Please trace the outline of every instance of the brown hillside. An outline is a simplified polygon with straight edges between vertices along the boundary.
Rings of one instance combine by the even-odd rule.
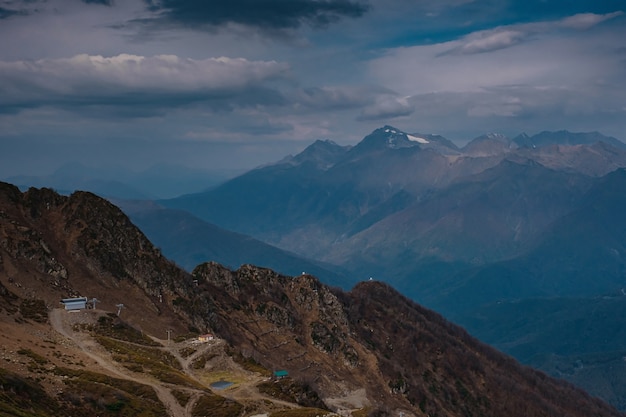
[[[138,416],[295,416],[332,415],[331,410],[346,416],[525,416],[622,416],[617,411],[572,386],[517,364],[514,360],[482,344],[432,311],[422,308],[380,282],[363,282],[347,293],[328,287],[309,275],[286,277],[267,269],[246,265],[234,272],[215,263],[204,263],[188,275],[162,256],[118,208],[90,193],[78,192],[66,198],[48,189],[22,191],[0,182],[0,319],[2,343],[0,373],[0,416],[18,415],[30,417],[69,415]],[[97,309],[71,314],[59,309],[59,299],[78,295],[98,298]],[[192,331],[211,331],[221,338],[201,348],[187,340],[165,341],[167,329],[176,337]],[[234,386],[218,394],[208,385],[225,377],[235,382]],[[290,377],[276,384],[265,379],[271,370],[286,370]],[[116,312],[120,303],[125,304],[118,318]]]
[[[77,192],[68,197],[61,196],[49,189],[31,189],[23,193],[11,185],[0,183],[0,281],[19,297],[42,300],[50,307],[58,307],[62,298],[80,296],[99,299],[98,307],[110,311],[115,311],[118,304],[124,304],[123,314],[130,322],[143,329],[163,337],[167,325],[182,333],[186,328],[168,302],[191,284],[191,278],[164,257],[159,252],[117,207],[90,193]]]
[[[284,277],[267,270],[245,265],[234,273],[214,263],[200,265],[193,273],[198,280],[213,284],[222,289],[204,297],[211,305],[206,307],[211,311],[220,311],[210,322],[219,334],[241,349],[243,353],[274,369],[286,369],[297,379],[306,381],[320,393],[327,404],[351,408],[366,406],[382,415],[397,415],[400,411],[407,415],[468,416],[618,416],[622,414],[568,383],[552,379],[540,372],[521,366],[514,360],[472,338],[462,329],[448,322],[439,315],[412,302],[385,284],[373,281],[361,283],[348,293],[330,289],[311,276]],[[356,395],[365,389],[365,395]]]

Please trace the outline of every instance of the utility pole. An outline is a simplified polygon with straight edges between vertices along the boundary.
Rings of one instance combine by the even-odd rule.
[[[117,304],[116,307],[118,308],[117,315],[119,318],[122,309],[124,308],[124,305],[122,304]]]
[[[166,330],[168,337],[168,345],[170,345],[171,341],[171,335],[172,331],[173,330],[169,329],[167,330]]]

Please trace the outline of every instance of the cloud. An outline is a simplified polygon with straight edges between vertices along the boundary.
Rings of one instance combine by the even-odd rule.
[[[322,87],[313,87],[295,90],[290,97],[295,104],[296,108],[301,108],[306,111],[317,110],[333,110],[357,108],[365,105],[368,101],[372,94],[376,94],[370,88],[354,86],[324,86]]]
[[[495,86],[522,85],[577,89],[582,86],[595,85],[598,91],[604,91],[603,82],[615,83],[622,91],[625,72],[623,64],[624,54],[619,52],[626,34],[625,27],[613,28],[609,31],[599,29],[590,31],[568,30],[558,30],[564,20],[518,25],[476,32],[456,40],[428,45],[388,49],[387,53],[369,62],[369,70],[374,82],[404,95],[414,95],[435,92],[478,92]]]
[[[535,38],[540,35],[543,35],[563,29],[578,30],[587,30],[605,21],[621,16],[624,12],[618,11],[613,13],[601,14],[587,13],[570,16],[559,20],[519,24],[497,27],[493,29],[478,31],[465,36],[457,40],[454,47],[444,52],[444,54],[473,54],[490,52],[515,46],[521,43]]]
[[[0,20],[3,19],[5,19],[13,16],[19,13],[18,11],[2,7],[0,7]]]
[[[604,14],[584,13],[568,17],[564,19],[560,22],[561,26],[574,29],[581,30],[585,30],[605,21],[623,15],[623,11],[616,11],[616,12]]]
[[[626,26],[618,24],[617,19],[623,20],[621,12],[585,16],[575,15],[563,19],[506,26],[475,32],[450,41],[407,47],[390,48],[382,55],[368,62],[371,82],[383,85],[403,96],[410,96],[409,102],[415,109],[411,116],[418,125],[417,131],[452,132],[457,135],[464,131],[476,134],[487,131],[502,131],[507,134],[516,134],[523,131],[560,129],[598,130],[620,137],[619,126],[623,126],[623,98],[626,93],[626,51],[623,47],[623,41],[626,37]],[[615,18],[615,25],[601,24]]]
[[[112,6],[113,4],[113,0],[80,0],[83,2],[87,4],[96,4],[101,5]]]
[[[27,16],[37,11],[39,2],[36,0],[29,1],[28,0],[24,1],[0,1],[0,20],[6,19],[17,16]]]
[[[289,70],[288,64],[274,61],[251,61],[246,59],[222,57],[197,60],[170,55],[144,56],[125,54],[109,57],[81,54],[70,58],[27,61],[0,61],[0,102],[5,109],[15,109],[54,105],[68,108],[74,106],[80,112],[82,104],[118,107],[123,114],[131,105],[142,104],[148,109],[155,107],[175,107],[197,102],[229,101],[229,105],[251,102],[263,103],[278,97],[266,84],[286,76]],[[131,114],[139,110],[133,107]]]
[[[413,113],[415,109],[413,105],[408,99],[407,97],[399,97],[391,95],[383,95],[376,98],[374,103],[364,108],[357,120],[385,120],[403,116],[407,116]]]
[[[480,92],[445,92],[415,95],[408,100],[416,107],[411,120],[415,131],[430,132],[440,134],[460,143],[487,132],[499,132],[512,137],[524,131],[529,133],[545,130],[556,130],[566,128],[571,130],[586,131],[596,130],[624,139],[623,130],[618,130],[625,111],[618,111],[621,101],[621,92],[605,96],[602,103],[590,101],[590,91],[520,85],[512,85],[486,89]]]
[[[456,53],[465,54],[473,54],[493,51],[509,47],[517,44],[524,40],[527,36],[527,34],[521,31],[515,30],[504,30],[500,31],[484,31],[479,34],[474,39],[468,38],[464,44],[454,50]]]
[[[157,13],[155,17],[144,21],[145,23],[166,24],[188,28],[201,29],[223,26],[231,23],[268,30],[294,29],[306,24],[315,27],[322,27],[335,22],[345,17],[356,18],[361,16],[369,9],[366,5],[357,1],[345,0],[213,0],[209,1],[201,0],[145,0],[151,11]]]
[[[294,90],[287,95],[289,102],[293,103],[292,107],[293,113],[304,114],[309,113],[332,112],[336,114],[343,111],[359,111],[358,120],[380,120],[409,115],[413,112],[413,107],[406,97],[401,97],[396,93],[389,89],[377,86],[363,85],[354,86],[348,85],[316,87]],[[354,116],[346,116],[351,118]]]
[[[242,117],[238,120],[227,120],[220,126],[212,126],[200,129],[192,130],[185,133],[184,138],[190,140],[219,143],[244,143],[269,137],[274,138],[281,135],[293,133],[293,127],[290,123],[286,123],[279,120],[274,120],[266,115],[260,114],[245,114],[246,117]]]

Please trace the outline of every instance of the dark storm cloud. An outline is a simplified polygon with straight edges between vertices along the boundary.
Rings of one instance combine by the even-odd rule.
[[[112,1],[114,0],[80,0],[84,3],[89,4],[96,4],[101,5],[112,6],[114,2]]]
[[[5,19],[13,16],[19,13],[17,11],[1,7],[0,8],[0,19]]]
[[[149,20],[143,21],[149,23],[168,23],[178,26],[193,28],[216,27],[232,23],[268,30],[280,30],[297,28],[304,24],[308,24],[314,27],[322,27],[335,22],[345,17],[354,18],[362,16],[369,8],[366,4],[349,0],[213,0],[209,1],[201,0],[145,0],[151,11],[159,13],[153,21]]]
[[[30,0],[2,1],[0,0],[0,20],[9,18],[17,16],[27,16],[36,12],[37,10],[36,4],[42,2],[38,0]]]
[[[36,97],[32,99],[25,99],[4,105],[0,99],[0,114],[15,115],[25,110],[31,110],[39,108],[53,108],[72,114],[93,119],[133,119],[155,117],[162,117],[175,110],[201,109],[206,113],[230,113],[239,109],[263,107],[273,107],[286,105],[286,100],[279,91],[263,87],[250,87],[243,90],[204,91],[192,92],[134,92],[105,95],[94,92],[86,92],[82,95],[69,95],[49,93],[45,97]]]

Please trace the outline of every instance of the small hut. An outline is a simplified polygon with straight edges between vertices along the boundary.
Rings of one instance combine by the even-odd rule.
[[[87,297],[79,297],[75,298],[70,298],[62,299],[61,302],[64,306],[66,311],[78,311],[86,308],[87,301]]]
[[[274,371],[273,375],[275,379],[282,379],[288,376],[288,371],[284,370],[276,370],[278,371]]]
[[[211,334],[205,334],[198,336],[198,341],[203,342],[203,343],[206,342],[210,341],[214,339],[214,336]]]

